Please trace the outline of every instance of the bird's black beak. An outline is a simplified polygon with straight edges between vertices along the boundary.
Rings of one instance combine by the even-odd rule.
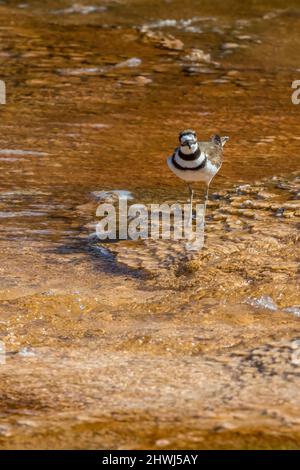
[[[180,145],[184,146],[188,146],[189,148],[190,150],[192,146],[192,143],[188,140],[186,140]]]

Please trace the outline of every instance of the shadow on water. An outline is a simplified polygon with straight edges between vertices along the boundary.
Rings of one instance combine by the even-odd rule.
[[[74,239],[72,244],[68,239],[68,244],[59,246],[52,250],[49,250],[49,253],[56,253],[61,256],[66,255],[78,254],[79,253],[87,255],[91,264],[94,268],[95,272],[103,273],[114,276],[124,276],[124,281],[126,281],[126,277],[131,276],[133,279],[146,280],[148,276],[142,269],[131,269],[130,267],[116,263],[116,259],[114,254],[105,247],[117,242],[119,241],[110,241],[100,245],[97,245],[97,241],[92,242],[88,240],[83,241],[83,240]]]

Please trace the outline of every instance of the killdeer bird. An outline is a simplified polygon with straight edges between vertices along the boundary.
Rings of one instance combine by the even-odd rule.
[[[219,170],[222,164],[222,160],[223,148],[229,137],[221,137],[218,135],[213,135],[210,141],[206,142],[198,142],[195,131],[188,129],[180,132],[179,137],[180,146],[176,148],[172,156],[168,158],[167,163],[172,172],[178,177],[186,182],[188,186],[190,198],[190,217],[192,214],[193,192],[192,184],[198,182],[204,182],[206,185],[206,191],[204,203],[204,210],[205,210],[208,197],[209,186],[211,181]]]

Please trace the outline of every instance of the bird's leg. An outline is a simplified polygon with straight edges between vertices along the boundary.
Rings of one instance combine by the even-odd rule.
[[[190,203],[190,215],[189,219],[191,223],[192,220],[192,216],[193,202],[193,189],[191,185],[191,184],[187,183],[189,184],[187,184],[189,189]]]
[[[206,191],[204,199],[204,206],[203,221],[203,225],[205,225],[205,220],[206,208],[208,200],[209,194],[209,184],[207,184]]]

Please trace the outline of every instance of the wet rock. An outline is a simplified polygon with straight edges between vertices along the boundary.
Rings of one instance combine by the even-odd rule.
[[[96,200],[110,203],[115,202],[116,202],[120,199],[124,199],[131,200],[133,199],[133,196],[131,192],[126,190],[114,190],[110,191],[93,191],[91,194]]]
[[[152,83],[152,79],[149,78],[141,75],[142,76],[138,76],[131,80],[123,80],[119,82],[122,85],[133,85],[144,86],[149,84]]]
[[[247,301],[248,304],[253,306],[256,307],[261,307],[269,310],[276,311],[278,308],[276,304],[271,297],[265,295],[259,298],[249,299]]]
[[[226,75],[229,77],[239,77],[241,74],[241,72],[237,70],[232,70],[228,71]]]
[[[241,19],[237,19],[235,23],[238,28],[242,29],[246,27],[249,27],[251,24],[251,20],[247,19],[243,19],[245,18]]]
[[[275,208],[275,217],[283,217],[285,209],[283,208]]]
[[[190,75],[204,74],[205,75],[214,74],[216,73],[215,70],[210,69],[206,67],[196,66],[183,66],[183,71]]]
[[[180,23],[175,19],[161,19],[143,26],[151,29],[158,28],[171,27],[175,27]]]
[[[262,190],[257,193],[258,198],[265,199],[269,200],[274,198],[274,193],[269,192],[264,190]]]
[[[273,210],[271,209],[275,206],[270,202],[265,201],[252,201],[251,205],[250,202],[251,201],[245,201],[244,206],[251,206],[252,208],[265,211],[266,210]]]
[[[228,217],[224,214],[216,213],[218,214],[215,214],[212,216],[213,220],[219,221],[226,220],[226,217]]]
[[[21,349],[18,353],[19,356],[24,357],[35,357],[36,355],[35,350],[34,352],[31,348],[25,347]]]
[[[19,419],[18,421],[17,419],[17,424],[21,426],[24,426],[29,428],[33,428],[38,427],[38,423],[37,423],[34,421],[27,419]]]
[[[263,15],[262,19],[265,20],[271,20],[276,18],[280,16],[286,12],[288,11],[285,9],[277,9],[272,11],[271,11]]]
[[[0,151],[0,155],[4,155],[23,156],[46,156],[50,154],[43,152],[34,150],[30,150],[10,149],[1,149]]]
[[[291,306],[293,307],[288,307],[284,309],[283,310],[288,313],[290,313],[298,317],[300,317],[300,306]],[[300,340],[299,342],[299,348],[300,346]]]
[[[300,339],[296,339],[292,341],[290,345],[291,349],[294,350],[298,350],[300,347]]]
[[[142,76],[137,76],[134,81],[135,83],[136,84],[140,86],[144,86],[149,84],[152,83],[152,79],[151,79],[148,77],[143,76],[141,75]]]
[[[213,427],[212,431],[215,432],[220,432],[227,431],[231,430],[236,429],[236,425],[234,423],[226,421],[223,421],[223,422]]]
[[[149,30],[142,30],[141,33],[142,37],[142,41],[145,43],[152,44],[156,47],[162,48],[170,50],[179,51],[183,49],[184,43],[179,39],[170,34],[165,34],[161,32],[156,32]]]
[[[225,30],[219,27],[219,26],[215,26],[211,28],[211,32],[219,35],[223,35],[225,34]]]
[[[58,10],[54,10],[53,13],[59,15],[78,14],[87,15],[91,13],[97,13],[106,11],[106,6],[83,5],[78,4],[75,4],[70,7],[63,9]]]
[[[12,435],[12,431],[10,426],[9,425],[1,424],[0,427],[0,436],[6,437],[10,437]]]
[[[205,53],[203,50],[199,49],[192,49],[182,58],[185,60],[195,62],[201,62],[210,63],[211,61],[211,57],[210,53]]]
[[[242,214],[243,214],[244,217],[253,218],[258,219],[259,218],[257,214],[256,215],[255,211],[247,210],[243,210]]]
[[[221,45],[221,49],[224,51],[230,51],[240,48],[238,47],[242,47],[237,43],[230,42],[226,43],[225,43]]]
[[[71,69],[57,69],[57,72],[62,75],[69,76],[91,75],[104,73],[107,69],[106,69],[102,67],[81,67],[83,68]]]
[[[153,29],[170,28],[175,28],[186,32],[195,33],[199,34],[203,32],[203,28],[198,25],[194,25],[202,19],[196,16],[191,18],[185,19],[178,19],[180,20],[172,19],[160,19],[144,25],[143,28]],[[208,20],[212,18],[207,18]]]
[[[194,33],[195,35],[195,33],[199,34],[203,32],[203,30],[198,26],[185,26],[187,27],[183,28],[185,32]]]
[[[159,447],[164,448],[170,445],[171,443],[172,442],[168,439],[158,439],[155,443],[156,446]]]
[[[211,200],[222,200],[224,197],[224,191],[223,193],[221,192],[215,192],[211,194],[210,199]]]
[[[248,35],[236,35],[236,38],[240,40],[247,40],[245,41],[249,40],[252,40],[253,38],[252,36]]]
[[[261,44],[262,41],[261,40],[254,36],[248,35],[242,35],[238,34],[234,37],[240,41],[252,42],[253,43],[257,44]]]
[[[295,210],[300,209],[300,201],[296,200],[294,201],[289,201],[283,204],[282,207],[286,210]]]
[[[150,77],[141,76],[137,76],[135,80],[138,85],[142,86],[152,83],[152,79],[148,78]]]
[[[134,57],[122,62],[115,65],[115,68],[130,67],[130,68],[135,67],[141,66],[142,60],[139,58]]]
[[[158,65],[154,65],[153,70],[154,72],[159,73],[169,73],[170,69],[170,68],[169,64],[160,64]]]
[[[237,195],[238,194],[249,194],[253,193],[253,190],[250,184],[244,184],[246,185],[241,185],[236,188]]]
[[[217,78],[219,79],[215,79],[210,82],[214,83],[219,84],[224,84],[229,83],[229,80],[225,78]]]

